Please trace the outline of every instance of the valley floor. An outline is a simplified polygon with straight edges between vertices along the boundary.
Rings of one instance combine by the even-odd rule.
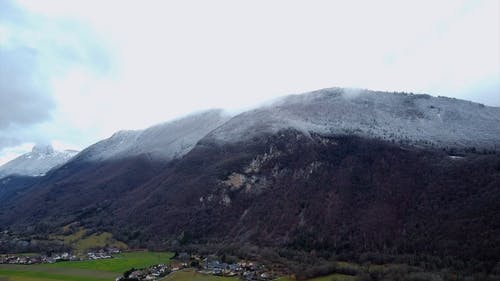
[[[103,270],[96,270],[61,267],[55,267],[51,268],[46,266],[0,265],[0,281],[109,281],[114,280],[118,276],[115,273]],[[169,275],[159,280],[166,281],[235,281],[239,279],[236,277],[223,277],[198,273],[191,269],[186,269]]]
[[[139,251],[137,252],[126,252],[115,255],[112,259],[77,261],[68,261],[49,264],[22,265],[12,264],[0,264],[0,281],[111,281],[122,275],[126,271],[132,268],[146,268],[156,264],[175,264],[174,254],[169,252],[157,252]],[[306,269],[302,277],[296,276],[288,276],[280,277],[275,281],[296,281],[296,277],[308,281],[360,281],[383,280],[419,281],[423,280],[440,281],[463,280],[479,280],[496,281],[500,280],[498,268],[487,274],[470,274],[462,273],[449,269],[441,269],[427,270],[420,266],[412,266],[405,264],[394,263],[378,264],[365,263],[361,264],[357,263],[338,261],[312,273],[314,268]],[[158,280],[165,281],[238,281],[239,277],[224,277],[199,273],[193,268],[187,268],[182,270],[174,272]]]

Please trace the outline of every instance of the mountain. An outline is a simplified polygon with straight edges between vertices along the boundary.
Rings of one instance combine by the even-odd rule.
[[[10,175],[31,176],[42,176],[50,170],[54,168],[62,165],[65,163],[79,152],[73,150],[55,151],[51,145],[35,145],[32,150],[32,151],[22,155],[0,166],[0,178]]]
[[[95,232],[106,231],[133,247],[203,249],[207,247],[229,247],[239,254],[256,253],[268,247],[285,258],[298,259],[296,252],[325,259],[340,255],[352,256],[367,253],[425,256],[446,256],[466,260],[497,261],[500,257],[500,146],[500,109],[466,101],[432,96],[332,88],[305,94],[285,97],[275,103],[228,117],[217,111],[196,115],[136,132],[121,132],[86,149],[66,164],[33,181],[17,179],[22,185],[18,192],[3,195],[10,200],[0,205],[0,225],[16,232],[35,235],[47,235],[65,225],[76,224]]]
[[[243,243],[331,252],[368,251],[444,253],[472,257],[498,256],[500,231],[498,222],[500,191],[500,109],[466,101],[422,95],[345,90],[334,88],[284,98],[276,103],[239,114],[212,131],[178,162],[126,196],[117,199],[106,212],[111,219],[101,223],[111,228],[125,240],[130,242],[140,232],[137,243],[161,243],[162,239],[188,233],[192,243]],[[478,243],[471,242],[474,237],[481,237]]]

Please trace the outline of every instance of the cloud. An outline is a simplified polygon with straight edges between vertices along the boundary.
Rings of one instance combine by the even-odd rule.
[[[0,103],[2,106],[0,113],[0,130],[3,130],[11,126],[30,125],[38,123],[48,119],[54,106],[54,101],[48,91],[47,77],[40,70],[39,54],[36,50],[24,47],[14,48],[4,48],[0,46]]]
[[[53,18],[32,12],[18,6],[14,1],[0,1],[0,152],[3,148],[10,147],[29,142],[44,142],[49,141],[53,138],[41,132],[42,125],[53,122],[59,105],[60,105],[54,92],[54,82],[61,78],[74,69],[85,69],[90,75],[101,76],[109,72],[112,66],[111,57],[107,49],[100,43],[101,41],[89,27],[73,19]],[[68,94],[79,89],[68,89]]]
[[[149,1],[144,2],[109,0],[68,1],[64,0],[18,0],[14,2],[0,0],[0,47],[20,61],[31,62],[37,67],[19,67],[27,76],[40,85],[37,105],[45,104],[47,111],[40,111],[29,118],[10,113],[11,119],[4,122],[3,136],[16,136],[7,143],[34,142],[35,138],[57,139],[82,148],[120,129],[137,129],[168,120],[195,110],[217,107],[242,109],[279,96],[338,86],[378,90],[415,92],[456,97],[500,107],[500,32],[498,23],[500,7],[499,0],[399,1],[394,0],[368,1],[337,1],[321,0],[312,2],[282,0],[270,1],[259,0],[241,3],[229,0]]]
[[[12,147],[7,150],[4,151],[0,149],[0,165],[4,164],[14,159],[21,154],[25,153],[31,150],[34,144],[35,143],[22,143],[22,144]],[[1,138],[0,141],[1,143]]]
[[[16,146],[22,143],[26,136],[25,132],[19,132],[23,128],[27,128],[50,119],[50,112],[54,109],[55,102],[49,91],[48,75],[43,72],[41,54],[37,49],[25,44],[16,36],[15,32],[20,31],[21,27],[16,27],[16,23],[25,23],[25,18],[21,11],[8,1],[1,1],[0,6],[0,103],[1,107],[0,114],[0,159],[11,159],[12,150],[4,152],[3,148]]]

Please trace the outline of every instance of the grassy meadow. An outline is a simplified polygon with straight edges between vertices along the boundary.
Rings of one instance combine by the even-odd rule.
[[[104,281],[113,280],[127,270],[131,268],[141,268],[156,264],[165,263],[169,263],[174,253],[162,252],[152,252],[143,251],[139,252],[127,252],[115,255],[113,259],[72,262],[60,262],[52,264],[22,265],[0,265],[0,281],[95,281]]]
[[[89,231],[85,229],[80,227],[71,231],[67,230],[65,235],[51,235],[51,239],[60,241],[74,249],[78,253],[84,253],[88,250],[91,249],[109,247],[115,247],[125,251],[128,247],[124,242],[115,240],[112,234],[107,232],[97,233],[89,233]]]

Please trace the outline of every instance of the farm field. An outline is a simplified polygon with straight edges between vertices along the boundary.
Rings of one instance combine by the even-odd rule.
[[[118,254],[112,259],[75,262],[60,262],[53,264],[23,265],[0,265],[0,281],[95,281],[104,281],[113,280],[127,270],[133,267],[140,268],[162,263],[169,263],[174,253],[164,252],[150,252],[144,251],[142,252],[129,252]]]

